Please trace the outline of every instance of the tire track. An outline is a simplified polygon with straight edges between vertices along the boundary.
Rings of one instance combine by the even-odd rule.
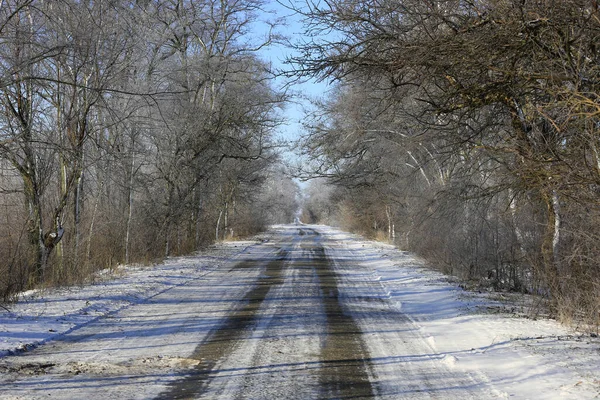
[[[361,338],[362,332],[352,317],[345,312],[342,305],[338,288],[338,278],[332,263],[327,256],[318,236],[316,240],[312,243],[314,268],[318,279],[326,316],[327,328],[321,351],[321,367],[319,372],[320,398],[324,399],[367,398],[375,398],[375,393],[370,381],[368,372],[372,369],[369,363],[369,354]]]
[[[245,295],[241,302],[244,306],[229,315],[221,325],[210,334],[207,339],[198,345],[190,358],[200,361],[194,372],[186,377],[171,384],[169,389],[157,397],[157,399],[187,399],[199,397],[207,390],[213,376],[211,373],[220,361],[228,357],[256,323],[260,317],[258,314],[262,304],[272,287],[282,283],[282,273],[289,251],[282,248],[277,254],[277,258],[269,262],[266,266],[264,274],[258,281],[257,285]],[[234,269],[256,268],[260,260],[247,260],[238,264]]]

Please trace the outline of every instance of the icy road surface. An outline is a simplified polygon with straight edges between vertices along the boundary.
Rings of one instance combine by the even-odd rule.
[[[534,321],[502,314],[481,313],[493,305],[490,301],[467,295],[438,274],[421,268],[418,260],[408,254],[322,226],[278,226],[262,241],[220,257],[199,256],[171,260],[164,265],[131,271],[127,276],[71,292],[31,294],[0,317],[0,351],[5,350],[0,362],[0,399],[42,398],[63,399],[346,399],[379,398],[383,399],[600,398],[600,351],[597,339],[568,331],[552,321]]]

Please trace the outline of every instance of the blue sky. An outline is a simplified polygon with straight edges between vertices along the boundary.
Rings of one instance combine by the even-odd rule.
[[[303,35],[303,25],[300,17],[274,0],[269,0],[265,6],[266,10],[274,14],[261,16],[261,20],[268,19],[273,20],[276,18],[285,18],[286,26],[282,26],[277,29],[277,33],[284,34],[292,39],[297,38]],[[287,140],[293,140],[298,137],[301,127],[301,122],[305,117],[303,111],[303,107],[309,104],[299,96],[294,98],[294,102],[288,104],[284,112],[284,116],[286,123],[279,128],[279,136]],[[274,45],[260,51],[260,56],[265,60],[272,63],[275,68],[285,68],[284,64],[285,58],[291,54],[291,50],[282,45]],[[312,80],[298,84],[291,87],[293,92],[312,98],[324,96],[329,86],[326,82],[317,82]],[[256,23],[254,29],[258,35],[265,35],[267,30],[267,24]],[[282,86],[287,81],[285,81],[282,77],[277,83]]]

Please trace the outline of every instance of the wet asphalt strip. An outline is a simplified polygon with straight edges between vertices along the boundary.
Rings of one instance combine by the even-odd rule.
[[[323,302],[327,324],[325,337],[321,347],[319,375],[319,399],[339,399],[374,398],[374,393],[367,372],[370,368],[368,361],[368,354],[362,341],[360,329],[351,316],[344,312],[340,299],[337,275],[320,241],[319,233],[312,230],[300,230],[299,234],[303,239],[302,247],[309,247],[314,254],[309,263],[315,270]],[[271,289],[276,285],[283,283],[282,273],[285,265],[288,261],[289,249],[281,249],[276,258],[267,264],[264,276],[259,279],[256,286],[246,294],[242,302],[246,304],[228,316],[225,321],[197,346],[191,357],[200,361],[194,372],[175,382],[156,399],[186,399],[199,398],[206,392],[213,377],[213,370],[219,361],[229,356],[235,349],[236,344],[244,338],[260,318],[259,312],[262,304]],[[235,269],[244,268],[255,268],[260,261],[248,260],[237,265]]]

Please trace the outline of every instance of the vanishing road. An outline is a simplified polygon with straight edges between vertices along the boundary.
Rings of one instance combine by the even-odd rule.
[[[336,399],[405,398],[476,399],[494,397],[494,392],[483,374],[468,374],[451,368],[445,357],[436,353],[415,324],[391,301],[381,283],[360,264],[378,261],[376,252],[360,251],[348,245],[343,237],[322,233],[318,227],[289,225],[278,228],[262,243],[251,246],[226,263],[149,298],[93,321],[31,351],[6,358],[0,380],[0,398],[124,399],[129,398],[184,399]]]

